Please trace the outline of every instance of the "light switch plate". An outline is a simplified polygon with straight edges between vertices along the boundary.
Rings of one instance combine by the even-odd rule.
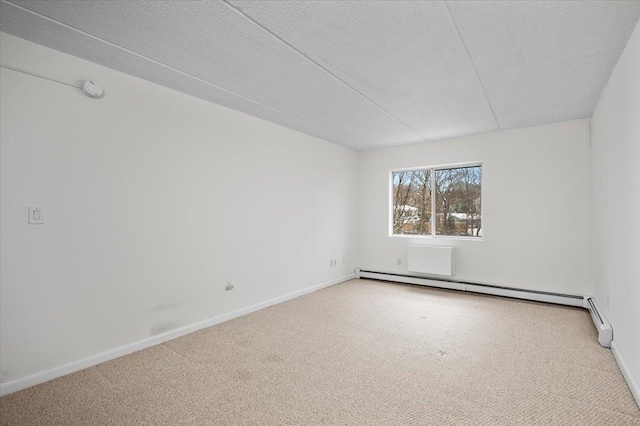
[[[44,213],[41,207],[37,206],[29,206],[28,211],[29,214],[28,219],[28,223],[31,224],[43,224],[44,222]]]

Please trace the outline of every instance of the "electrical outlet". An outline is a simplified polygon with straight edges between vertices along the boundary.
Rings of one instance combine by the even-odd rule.
[[[225,290],[228,291],[233,290],[234,288],[234,287],[231,282],[232,281],[226,281],[226,285]]]
[[[345,265],[346,263],[346,258],[343,257],[342,260],[342,264]]]
[[[397,265],[400,265],[398,266],[402,265],[402,260],[403,259],[399,258],[397,260]]]

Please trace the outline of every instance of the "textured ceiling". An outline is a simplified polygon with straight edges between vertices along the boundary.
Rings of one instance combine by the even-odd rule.
[[[0,0],[0,30],[88,60],[355,149],[397,145],[580,118],[590,117],[600,94],[640,15],[640,1],[564,2],[533,1],[423,2],[291,2],[243,1],[215,2],[103,1],[36,1]]]

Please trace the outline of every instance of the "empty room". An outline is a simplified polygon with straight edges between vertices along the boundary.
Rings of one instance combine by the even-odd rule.
[[[640,1],[124,1],[0,0],[0,425],[640,425]]]

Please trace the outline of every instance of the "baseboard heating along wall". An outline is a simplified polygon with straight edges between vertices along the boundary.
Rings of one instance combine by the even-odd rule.
[[[602,346],[610,348],[613,337],[613,331],[609,322],[593,297],[586,297],[584,307],[589,310],[590,313],[595,326],[598,332],[598,341]]]
[[[563,294],[506,287],[460,281],[444,278],[433,278],[356,269],[354,274],[358,278],[365,278],[419,285],[484,294],[493,295],[572,306],[584,308],[588,310],[598,333],[598,341],[602,346],[610,348],[613,337],[613,331],[611,325],[599,307],[595,299],[589,296]]]
[[[356,269],[355,273],[357,278],[365,278],[420,285],[455,290],[508,297],[536,301],[552,303],[585,308],[585,298],[581,295],[572,295],[514,288],[468,282],[445,278],[436,278],[381,272],[368,270]]]

